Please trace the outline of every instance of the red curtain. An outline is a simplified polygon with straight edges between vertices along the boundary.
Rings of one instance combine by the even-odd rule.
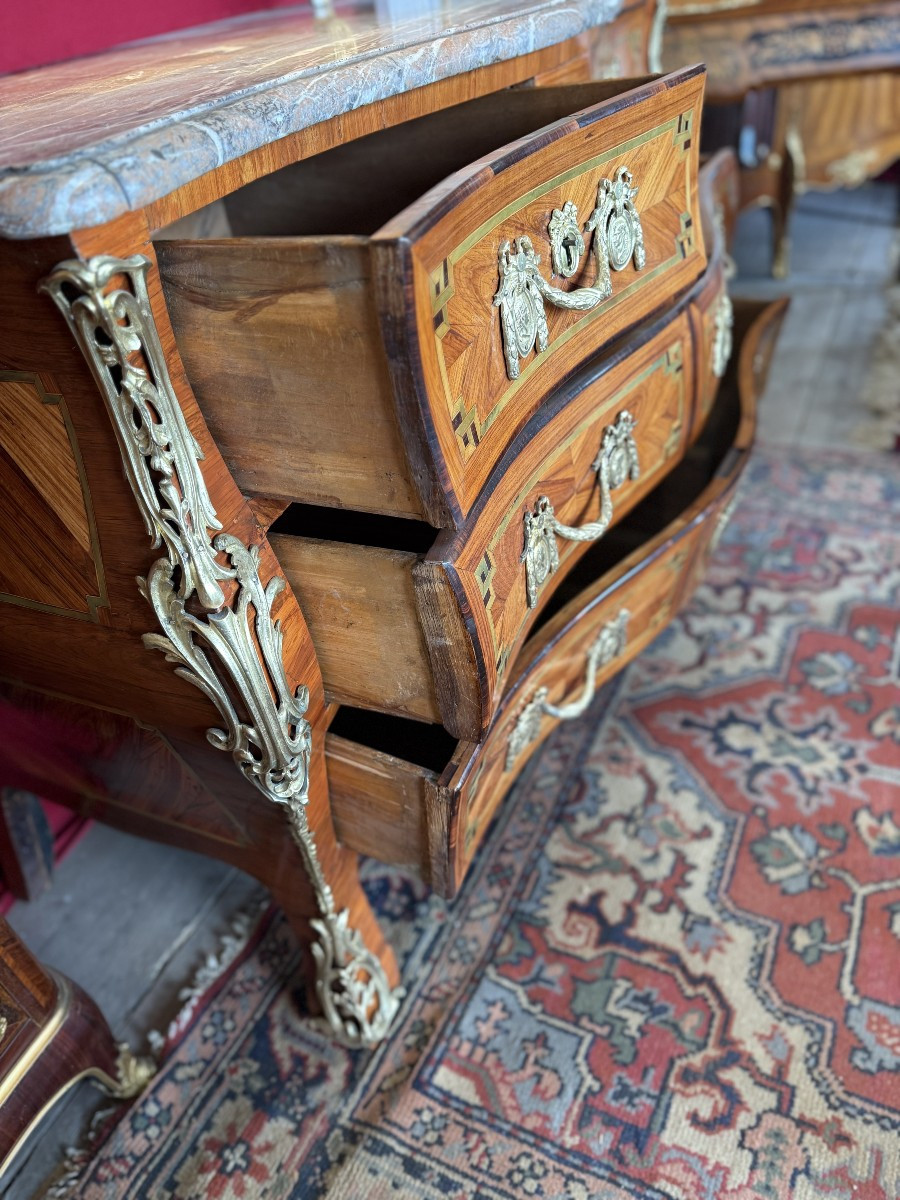
[[[296,6],[296,0],[149,0],[139,5],[122,0],[0,0],[0,75],[99,52],[129,41],[143,39],[247,13]]]

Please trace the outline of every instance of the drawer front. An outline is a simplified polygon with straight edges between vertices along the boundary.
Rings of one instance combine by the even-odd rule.
[[[708,257],[711,261],[718,255],[722,255],[730,263],[728,256],[740,207],[741,192],[740,169],[735,152],[729,147],[716,152],[701,167],[699,177],[699,199],[701,220]]]
[[[372,246],[384,338],[411,461],[443,489],[448,524],[458,526],[466,517],[500,456],[561,380],[634,323],[660,307],[699,276],[706,262],[696,203],[698,133],[704,76],[698,67],[641,86],[548,126],[457,173],[374,235]]]
[[[518,682],[507,699],[471,773],[471,784],[462,786],[450,840],[452,851],[449,870],[454,890],[460,884],[499,801],[535,749],[564,718],[574,719],[585,711],[596,690],[617,673],[651,641],[674,616],[682,600],[690,594],[706,560],[705,551],[731,494],[730,488],[706,505],[697,522],[642,562],[632,564],[632,571],[584,608]]]
[[[564,391],[555,399],[557,410],[540,431],[514,445],[469,524],[460,533],[440,538],[417,575],[424,626],[439,631],[431,646],[438,681],[453,677],[457,687],[437,687],[446,726],[459,736],[476,736],[491,723],[509,668],[532,622],[573,564],[676,465],[684,452],[693,400],[693,354],[687,313],[683,312],[625,358],[605,369],[571,396]],[[463,726],[462,718],[472,707],[459,692],[465,681],[455,666],[440,660],[449,629],[440,615],[452,611],[451,593],[459,612],[468,616],[456,639],[472,638],[479,708]]]
[[[713,406],[719,386],[732,355],[734,314],[727,286],[734,273],[734,265],[728,251],[739,204],[739,170],[736,157],[732,150],[721,150],[702,166],[699,177],[699,194],[700,214],[708,256],[708,267],[704,281],[695,290],[690,309],[695,355],[695,365],[697,382],[695,407],[691,430],[691,441],[699,435]]]
[[[595,691],[646,646],[688,598],[701,577],[733,507],[737,485],[747,461],[755,433],[757,400],[765,384],[766,368],[787,306],[784,301],[771,305],[749,304],[739,309],[737,327],[742,335],[739,355],[729,374],[728,389],[720,402],[740,409],[732,444],[709,484],[681,516],[557,614],[527,647],[516,678],[506,695],[491,731],[467,762],[448,771],[441,781],[454,798],[445,868],[450,892],[460,885],[481,837],[502,797],[534,750],[563,719],[574,718],[585,709]]]

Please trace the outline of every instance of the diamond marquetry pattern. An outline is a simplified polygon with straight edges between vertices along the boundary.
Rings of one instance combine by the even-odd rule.
[[[16,517],[5,528],[6,545],[0,566],[0,600],[92,618],[103,597],[102,576],[74,435],[67,423],[63,399],[51,390],[52,384],[36,374],[3,371],[0,375],[0,489],[4,511]]]

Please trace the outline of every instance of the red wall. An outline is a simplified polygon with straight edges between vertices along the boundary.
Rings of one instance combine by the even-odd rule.
[[[250,12],[296,6],[296,0],[144,0],[143,4],[128,0],[0,0],[0,74],[99,52],[128,41],[142,39]]]

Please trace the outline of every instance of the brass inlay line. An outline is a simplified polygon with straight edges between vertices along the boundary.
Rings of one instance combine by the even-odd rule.
[[[572,167],[517,198],[484,222],[450,253],[447,262],[456,263],[479,241],[510,216],[550,191],[595,168],[670,131],[675,131],[684,113],[659,126]]]
[[[60,1029],[68,1013],[71,999],[71,990],[67,980],[63,977],[52,973],[57,989],[57,999],[55,1008],[49,1020],[39,1031],[36,1037],[29,1043],[21,1057],[16,1060],[11,1069],[0,1081],[0,1108],[4,1105],[12,1093],[41,1056]]]

